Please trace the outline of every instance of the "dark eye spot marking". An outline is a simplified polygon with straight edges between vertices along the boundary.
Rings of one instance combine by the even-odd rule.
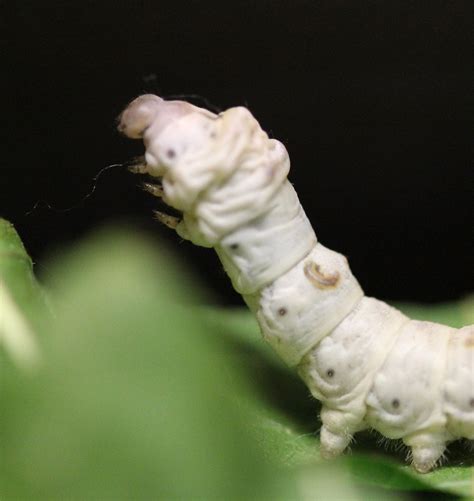
[[[229,247],[231,248],[229,249],[236,250],[239,248],[239,244],[235,243],[231,244]]]
[[[332,369],[328,369],[326,373],[329,378],[331,378],[335,375],[335,371]]]
[[[287,309],[283,307],[282,307],[278,309],[278,314],[281,316],[285,316],[287,313]]]
[[[211,132],[210,135],[210,137],[214,139],[215,137],[216,139],[216,133],[215,132]]]
[[[399,399],[395,398],[396,399],[393,399],[391,403],[393,408],[396,409],[398,409],[400,407],[400,403]]]
[[[469,402],[470,407],[473,408],[474,408],[474,398],[471,398]]]
[[[176,153],[174,149],[168,149],[166,152],[166,156],[171,159],[172,157],[173,159],[176,155]]]

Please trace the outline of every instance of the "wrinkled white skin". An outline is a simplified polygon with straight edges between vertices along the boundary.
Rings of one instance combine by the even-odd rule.
[[[236,290],[241,293],[258,320],[264,338],[290,366],[295,366],[314,396],[322,402],[321,452],[325,458],[342,453],[357,431],[372,427],[390,439],[401,438],[411,449],[413,465],[420,472],[427,472],[438,463],[448,442],[462,438],[474,440],[474,327],[470,326],[457,330],[438,324],[411,320],[385,303],[366,296],[351,272],[345,257],[320,245],[287,177],[289,166],[288,153],[281,143],[268,137],[248,110],[242,107],[233,108],[217,115],[182,101],[165,101],[156,96],[144,95],[131,102],[121,116],[119,129],[131,138],[144,137],[146,163],[140,170],[162,179],[163,191],[157,190],[167,204],[183,212],[183,219],[175,224],[165,216],[159,218],[174,227],[180,236],[198,245],[215,248]]]

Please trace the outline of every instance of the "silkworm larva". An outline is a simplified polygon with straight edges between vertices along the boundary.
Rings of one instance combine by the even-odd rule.
[[[399,311],[383,302],[365,295],[343,256],[323,246],[318,240],[287,177],[290,165],[288,154],[281,142],[269,138],[246,108],[234,107],[217,115],[182,101],[166,101],[154,95],[143,95],[131,102],[121,115],[119,129],[130,138],[143,138],[146,149],[145,162],[139,170],[161,179],[162,188],[145,187],[160,196],[170,206],[183,212],[181,220],[158,216],[181,236],[197,245],[214,248],[233,284],[257,318],[264,338],[290,366],[294,366],[314,396],[322,402],[321,454],[325,457],[336,456],[344,451],[356,432],[371,427],[390,439],[400,439],[411,448],[412,463],[418,472],[427,472],[437,464],[449,442],[463,438],[474,440],[474,327],[468,326],[458,330],[434,323],[411,320]]]

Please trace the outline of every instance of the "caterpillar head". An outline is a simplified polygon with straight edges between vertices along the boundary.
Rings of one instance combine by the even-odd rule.
[[[142,138],[145,146],[146,173],[162,178],[164,201],[169,205],[184,212],[193,213],[198,199],[210,186],[220,183],[243,165],[245,161],[268,170],[271,178],[274,164],[278,160],[273,158],[287,155],[285,148],[276,148],[276,141],[270,141],[257,122],[246,108],[238,107],[232,108],[218,115],[183,101],[166,101],[155,95],[143,95],[131,102],[120,116],[118,129],[130,138]],[[287,167],[283,173],[286,177]],[[264,182],[268,184],[264,175]]]
[[[217,117],[213,113],[183,101],[166,101],[159,97],[151,94],[145,94],[132,101],[120,115],[118,129],[126,136],[135,139],[143,138],[146,149],[145,159],[151,174],[158,176],[165,176],[185,155],[189,156],[203,147],[213,133],[213,123]]]
[[[153,122],[156,116],[161,103],[163,100],[157,96],[149,94],[145,94],[133,100],[121,114],[118,118],[118,130],[128,137],[130,138],[137,139],[142,138],[145,131]]]

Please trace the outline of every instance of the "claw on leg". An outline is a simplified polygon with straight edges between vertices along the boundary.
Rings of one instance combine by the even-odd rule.
[[[158,211],[154,211],[154,215],[157,220],[168,227],[172,229],[176,229],[181,220],[178,218],[162,212]]]
[[[131,173],[138,174],[144,174],[148,173],[148,166],[146,163],[144,155],[139,157],[135,158],[129,166],[128,169]]]
[[[162,198],[164,194],[162,186],[158,184],[148,183],[143,183],[142,188],[146,191],[156,197]]]

